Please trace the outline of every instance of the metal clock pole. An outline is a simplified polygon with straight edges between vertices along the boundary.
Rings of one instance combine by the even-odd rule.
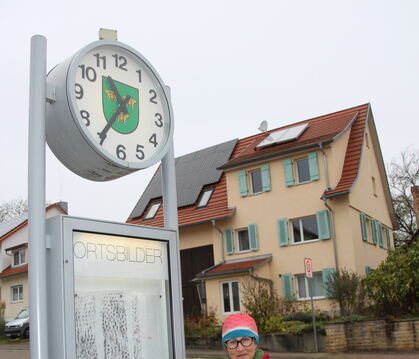
[[[177,268],[177,272],[174,276],[177,280],[178,283],[173,283],[173,304],[172,308],[173,312],[173,318],[175,325],[174,329],[175,359],[182,359],[186,357],[184,330],[182,298],[182,292],[180,266],[180,252],[178,226],[177,205],[176,182],[174,150],[173,137],[172,139],[167,152],[162,161],[162,187],[164,206],[164,221],[166,229],[176,230],[176,259],[177,263],[171,264],[172,268]]]
[[[31,39],[30,82],[29,117],[28,170],[28,220],[29,242],[29,288],[30,294],[29,298],[30,316],[30,359],[48,359],[46,285],[46,269],[45,265],[46,259],[45,236],[45,129],[46,83],[46,38],[40,35],[35,35]]]

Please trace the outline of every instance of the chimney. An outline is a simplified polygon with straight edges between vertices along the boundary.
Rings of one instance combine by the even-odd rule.
[[[413,187],[412,187],[411,191],[413,199],[413,204],[416,215],[416,222],[419,229],[419,186],[415,186]]]

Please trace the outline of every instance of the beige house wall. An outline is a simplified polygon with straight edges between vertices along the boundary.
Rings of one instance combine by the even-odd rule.
[[[7,320],[12,318],[16,316],[21,310],[29,306],[29,289],[27,273],[4,278],[0,280],[1,290],[1,300],[6,303],[5,313],[5,317]],[[23,300],[16,302],[12,302],[11,287],[18,285],[23,285]]]

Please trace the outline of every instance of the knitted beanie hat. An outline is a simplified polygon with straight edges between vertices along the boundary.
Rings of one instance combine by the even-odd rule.
[[[223,324],[222,331],[222,342],[224,343],[229,340],[239,337],[245,337],[247,336],[255,338],[256,343],[260,342],[259,341],[258,330],[255,322],[253,318],[249,315],[245,313],[239,313],[230,315],[226,318]]]

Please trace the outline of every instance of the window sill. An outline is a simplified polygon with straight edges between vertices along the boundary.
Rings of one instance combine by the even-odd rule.
[[[299,298],[296,300],[302,302],[309,301],[312,299],[310,297],[306,297],[302,298]],[[313,300],[317,300],[328,299],[327,297],[323,296],[319,296],[317,297],[313,297]]]
[[[24,302],[23,298],[22,300],[15,301],[11,301],[10,304],[15,304]]]
[[[312,243],[318,242],[322,241],[319,239],[315,239],[313,240],[298,242],[294,242],[290,245],[300,245]]]
[[[21,263],[23,264],[13,265],[12,264],[11,268],[17,268],[22,267],[28,264],[26,263]]]

